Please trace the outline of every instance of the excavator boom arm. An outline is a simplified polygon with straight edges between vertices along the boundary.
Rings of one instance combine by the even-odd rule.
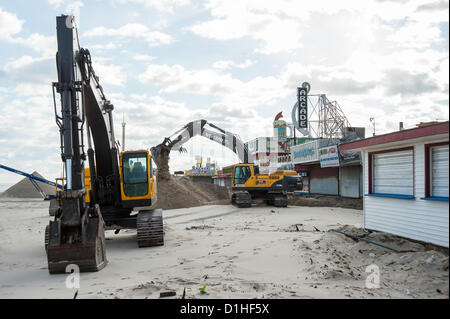
[[[205,120],[197,120],[187,124],[181,129],[174,133],[171,138],[165,138],[161,144],[151,148],[152,157],[156,160],[161,154],[164,151],[168,153],[173,149],[181,149],[183,144],[195,136],[202,136],[222,145],[228,148],[238,155],[239,158],[242,163],[249,163],[249,154],[247,146],[243,142],[237,135],[226,131],[213,124],[209,123]],[[209,129],[205,127],[207,125],[213,129]]]

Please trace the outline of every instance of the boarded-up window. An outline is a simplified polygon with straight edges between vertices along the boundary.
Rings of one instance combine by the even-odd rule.
[[[449,145],[439,146],[431,147],[430,151],[431,161],[430,178],[431,192],[431,196],[436,197],[449,197]]]
[[[413,150],[411,149],[399,151],[373,154],[372,163],[372,193],[407,195],[413,195],[414,191],[413,164]]]

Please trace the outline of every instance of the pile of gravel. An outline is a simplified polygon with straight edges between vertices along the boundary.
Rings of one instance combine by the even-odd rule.
[[[5,198],[5,197],[12,198],[42,198],[41,194],[35,188],[28,178],[23,178],[23,179],[0,194],[0,197]],[[55,194],[55,187],[46,184],[38,181],[36,182],[45,194]],[[32,175],[37,176],[35,177],[45,178],[37,172],[33,172]]]

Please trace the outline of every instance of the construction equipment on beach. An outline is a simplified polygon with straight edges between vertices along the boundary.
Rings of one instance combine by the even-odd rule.
[[[54,110],[57,124],[60,130],[61,153],[65,174],[65,188],[56,194],[54,211],[55,215],[47,227],[45,241],[49,273],[65,273],[67,265],[76,264],[82,272],[100,270],[107,264],[104,230],[137,229],[137,242],[139,247],[164,245],[162,209],[149,209],[156,201],[156,180],[153,174],[151,154],[146,150],[124,151],[119,153],[114,134],[113,115],[113,105],[106,98],[92,65],[91,56],[88,50],[80,47],[74,17],[70,15],[61,15],[56,18],[58,51],[56,57],[58,81],[53,83]],[[57,109],[56,92],[60,95],[60,113]],[[87,156],[85,152],[85,131],[87,135]],[[88,160],[89,167],[85,168],[85,160]]]
[[[170,136],[165,138],[161,144],[151,148],[152,156],[157,163],[160,156],[168,159],[168,155],[172,149],[179,150],[185,149],[181,146],[194,136],[202,136],[222,145],[228,148],[237,154],[242,163],[234,165],[232,176],[232,194],[231,203],[240,207],[250,207],[253,199],[262,199],[269,205],[273,205],[279,207],[286,207],[288,203],[287,198],[287,194],[296,190],[301,190],[303,186],[302,178],[295,171],[279,170],[269,174],[260,174],[258,166],[250,163],[248,147],[240,138],[238,135],[228,132],[205,120],[197,120],[187,124]]]
[[[278,207],[287,207],[288,203],[287,194],[303,188],[303,184],[302,177],[298,176],[297,171],[282,170],[278,170],[270,174],[259,174],[259,167],[248,163],[234,165],[232,179],[232,195],[231,202],[239,207],[251,207],[252,199],[263,199],[267,205],[272,205]]]

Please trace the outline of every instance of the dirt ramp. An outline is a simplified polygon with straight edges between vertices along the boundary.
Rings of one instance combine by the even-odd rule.
[[[229,203],[231,196],[228,188],[212,184],[199,182],[198,183],[194,183],[183,177],[173,177],[173,176],[168,179],[158,179],[157,190],[158,202],[157,200],[156,208],[168,209],[185,208],[213,204],[224,204]]]

